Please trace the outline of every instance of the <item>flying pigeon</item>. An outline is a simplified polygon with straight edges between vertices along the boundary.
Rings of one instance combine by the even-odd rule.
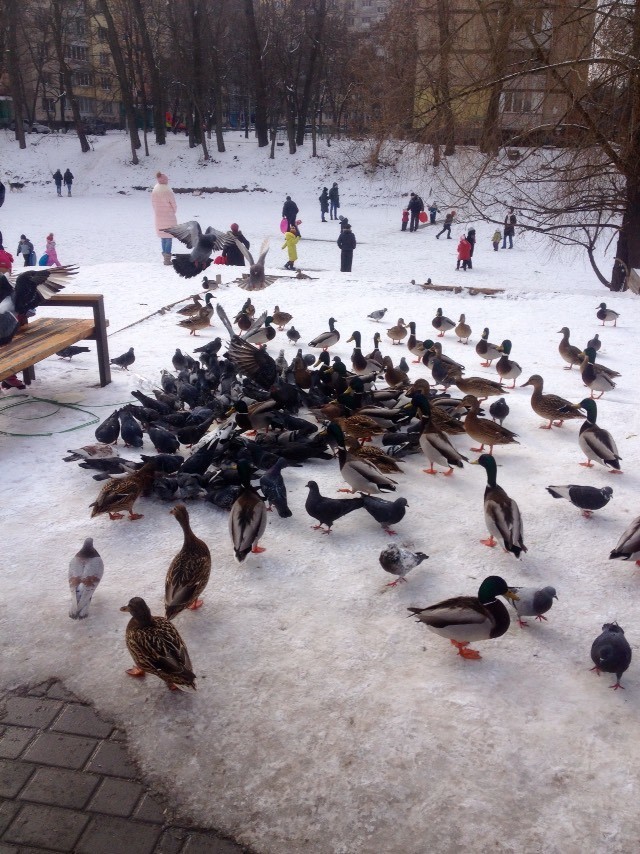
[[[128,351],[121,355],[110,360],[110,363],[117,365],[123,370],[128,370],[128,367],[134,363],[135,359],[134,348],[130,347]]]
[[[104,569],[104,562],[93,545],[93,538],[87,537],[81,549],[70,561],[68,578],[72,601],[69,616],[74,619],[83,619],[87,617],[90,603],[93,595],[103,575]]]
[[[565,486],[549,486],[545,489],[555,498],[564,498],[582,511],[582,515],[588,518],[593,515],[593,511],[601,509],[608,503],[612,496],[613,492],[612,488],[608,486],[601,488],[579,485],[570,484]]]
[[[399,583],[406,582],[405,576],[414,568],[428,558],[428,555],[421,552],[413,552],[405,548],[392,544],[386,547],[379,555],[379,560],[380,564],[385,571],[398,577],[396,581],[390,582],[387,586],[393,587],[398,585]]]
[[[558,599],[555,588],[551,586],[546,586],[542,588],[526,587],[516,587],[512,588],[517,594],[518,600],[511,601],[518,615],[518,624],[522,628],[529,624],[520,618],[524,616],[534,616],[537,620],[542,621],[547,619],[543,615],[551,609],[553,603],[553,599]]]
[[[21,324],[31,312],[64,288],[68,278],[78,273],[76,265],[67,265],[58,268],[26,271],[15,276],[0,275],[0,345],[10,343]]]
[[[238,240],[234,238],[236,244],[249,263],[249,274],[244,276],[237,282],[240,288],[249,291],[254,291],[263,290],[274,282],[279,277],[275,276],[265,276],[264,269],[265,258],[269,248],[269,240],[265,239],[261,245],[260,254],[257,261],[254,261],[253,257],[248,249]]]
[[[591,670],[600,675],[600,671],[616,674],[617,680],[611,687],[615,690],[625,688],[620,683],[621,676],[629,667],[632,656],[632,650],[624,635],[624,630],[615,622],[613,623],[605,623],[602,627],[602,632],[594,641],[591,648],[591,658],[595,665]]]
[[[168,233],[179,240],[192,250],[190,254],[174,254],[172,261],[175,271],[184,278],[191,278],[201,274],[212,262],[211,254],[215,251],[220,251],[225,245],[233,239],[232,234],[221,232],[209,226],[203,234],[199,223],[193,219],[192,221],[163,229]]]

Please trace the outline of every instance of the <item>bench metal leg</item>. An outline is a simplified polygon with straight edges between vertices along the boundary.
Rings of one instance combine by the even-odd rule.
[[[23,370],[23,381],[27,386],[30,385],[33,380],[35,380],[35,371],[34,366],[30,366]]]
[[[104,302],[102,299],[97,303],[93,307],[96,347],[99,364],[100,386],[104,387],[111,382],[111,374],[108,344],[106,330],[106,320],[104,306]]]

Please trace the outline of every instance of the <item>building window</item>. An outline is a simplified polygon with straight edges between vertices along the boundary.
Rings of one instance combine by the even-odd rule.
[[[93,99],[89,98],[82,97],[78,97],[77,100],[79,110],[81,114],[89,115],[93,115],[94,111],[94,104]]]
[[[75,35],[82,38],[86,36],[86,25],[85,21],[81,19],[77,19],[73,24],[72,29],[75,30]]]
[[[74,44],[70,44],[66,46],[66,57],[69,59],[81,61],[87,61],[88,57],[88,50],[86,46],[83,46]]]
[[[101,86],[102,90],[109,91],[111,90],[112,86],[111,82],[111,78],[108,76],[102,76],[101,79]]]
[[[100,53],[99,60],[100,65],[103,67],[108,67],[110,64],[110,57],[108,53]]]
[[[101,102],[101,113],[104,115],[113,115],[113,102]]]
[[[100,26],[98,29],[98,38],[99,42],[106,43],[107,41],[107,29],[104,27]]]
[[[42,100],[42,110],[48,113],[55,113],[55,107],[56,103],[55,99],[43,97]]]
[[[45,70],[42,74],[42,83],[46,85],[51,85],[52,81],[52,73]]]
[[[354,16],[347,16],[346,21],[347,26],[354,26],[355,21]]]
[[[362,4],[361,2],[362,7],[370,7],[372,4],[372,0],[362,0]]]
[[[87,87],[92,85],[91,80],[91,74],[87,72],[76,72],[73,76],[74,85]]]

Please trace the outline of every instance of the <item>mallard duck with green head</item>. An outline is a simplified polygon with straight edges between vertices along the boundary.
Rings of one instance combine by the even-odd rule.
[[[484,496],[484,510],[485,520],[489,534],[489,539],[479,541],[488,547],[494,547],[498,540],[502,542],[505,551],[510,552],[517,558],[527,549],[523,541],[523,528],[521,516],[517,503],[507,495],[504,489],[497,484],[497,467],[494,457],[490,454],[483,454],[471,464],[481,465],[485,469],[487,477],[487,484]]]
[[[534,390],[531,397],[531,407],[536,414],[550,422],[539,426],[540,428],[550,430],[552,426],[562,427],[564,420],[576,419],[582,417],[581,413],[577,412],[577,408],[568,400],[558,395],[552,394],[543,394],[544,380],[540,375],[533,375],[520,387],[532,386]]]
[[[416,334],[416,323],[412,321],[408,324],[410,332],[407,342],[407,347],[410,353],[415,356],[413,363],[420,363],[425,350],[423,342],[417,339]]]
[[[335,328],[336,319],[330,316],[328,323],[329,327],[329,331],[321,333],[309,342],[308,346],[315,348],[319,348],[323,350],[327,350],[339,342],[340,338],[340,333]]]
[[[489,367],[494,360],[500,357],[501,354],[498,346],[489,342],[489,328],[484,328],[481,338],[476,345],[475,350],[478,356],[485,360],[480,363],[483,367]]]
[[[582,379],[584,383],[590,390],[590,396],[594,399],[594,391],[600,391],[598,399],[602,397],[605,392],[612,391],[616,386],[608,372],[597,369],[604,366],[599,366],[595,364],[596,353],[593,348],[587,347],[585,351],[581,354],[580,370]]]
[[[419,439],[420,448],[429,461],[430,467],[421,471],[434,476],[438,473],[434,468],[434,462],[448,469],[441,473],[445,476],[450,476],[454,472],[454,467],[463,468],[463,461],[468,462],[468,458],[461,454],[453,445],[446,434],[436,428],[433,421],[431,407],[428,400],[421,394],[414,399],[422,418]]]
[[[363,355],[361,347],[361,333],[358,331],[354,331],[346,343],[354,342],[354,348],[351,357],[351,363],[353,371],[358,375],[362,375],[382,371],[382,364]]]
[[[512,380],[512,386],[509,388],[515,388],[515,381],[522,373],[522,368],[516,361],[510,358],[512,344],[510,340],[505,339],[500,346],[502,353],[496,364],[496,370],[500,378],[500,385],[506,380]]]
[[[396,482],[381,472],[376,465],[368,460],[358,458],[348,453],[346,449],[345,438],[338,424],[330,425],[337,443],[338,457],[341,475],[351,488],[337,490],[342,492],[374,494],[382,492],[396,491]]]
[[[272,326],[273,318],[270,316],[264,316],[264,325],[256,326],[257,321],[253,321],[252,328],[243,336],[243,340],[255,346],[265,345],[274,339],[276,335],[276,329]]]
[[[169,512],[176,518],[182,529],[184,537],[182,547],[173,559],[168,569],[165,582],[165,611],[167,619],[171,620],[184,609],[196,610],[202,606],[203,600],[199,598],[207,585],[210,576],[211,564],[211,556],[208,546],[195,535],[191,527],[188,511],[184,504],[178,504]]]
[[[614,310],[607,307],[606,303],[602,302],[598,307],[596,316],[601,321],[603,327],[608,322],[613,322],[613,326],[617,326],[617,319],[619,318],[620,314]]]
[[[236,464],[241,486],[241,491],[231,509],[229,521],[229,529],[237,562],[243,562],[249,553],[263,553],[265,549],[259,546],[259,541],[265,531],[267,519],[267,512],[262,498],[251,484],[250,480],[251,470],[250,462],[244,458],[240,458]]]
[[[187,648],[178,631],[167,618],[159,616],[152,616],[149,607],[141,597],[133,597],[120,611],[130,613],[131,617],[126,628],[125,638],[127,647],[136,666],[126,671],[132,677],[143,677],[148,673],[162,679],[172,691],[188,687],[196,689],[195,676]]]
[[[580,447],[587,458],[587,462],[580,463],[581,466],[589,468],[593,466],[593,460],[604,466],[614,473],[621,473],[620,464],[621,457],[619,456],[616,444],[610,433],[597,424],[597,404],[590,398],[585,398],[579,405],[586,413],[586,419],[580,429],[578,441]]]
[[[459,655],[466,659],[480,659],[482,655],[476,650],[469,648],[469,643],[502,637],[510,626],[510,616],[508,610],[496,597],[502,596],[513,602],[517,600],[517,595],[500,576],[488,576],[481,584],[476,597],[466,596],[454,597],[425,608],[407,608],[411,613],[416,615],[419,622],[425,624],[430,631],[449,639],[452,645],[456,647]]]
[[[435,316],[432,321],[432,326],[439,332],[438,337],[443,337],[447,331],[455,328],[456,323],[447,317],[443,315],[443,311],[442,308],[438,308]]]

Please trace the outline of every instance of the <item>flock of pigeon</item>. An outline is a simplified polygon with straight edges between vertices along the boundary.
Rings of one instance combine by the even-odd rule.
[[[406,513],[407,499],[386,500],[379,495],[396,491],[396,476],[412,455],[422,453],[429,463],[425,474],[450,476],[468,461],[451,439],[465,433],[479,444],[477,464],[486,470],[484,514],[489,537],[481,542],[491,548],[498,544],[517,558],[526,551],[521,513],[516,502],[498,484],[494,447],[518,443],[517,435],[502,424],[509,414],[505,381],[515,384],[523,369],[511,358],[511,341],[492,345],[486,328],[474,349],[486,367],[496,362],[497,380],[466,375],[464,366],[445,354],[439,341],[416,337],[416,324],[400,320],[386,331],[387,339],[430,370],[433,381],[409,379],[405,357],[397,365],[380,351],[381,333],[375,333],[373,351],[362,353],[360,332],[354,331],[348,340],[356,342],[348,365],[328,352],[341,338],[334,319],[307,345],[320,355],[298,352],[289,364],[282,349],[275,360],[265,348],[294,318],[279,309],[258,316],[249,297],[232,323],[220,304],[215,309],[228,337],[224,354],[221,336],[195,349],[196,359],[177,348],[152,397],[133,390],[135,401],[114,412],[94,431],[99,444],[76,449],[66,459],[94,471],[96,480],[107,479],[92,506],[91,517],[105,513],[112,519],[142,517],[132,509],[140,495],[178,502],[172,512],[184,531],[183,547],[169,566],[165,587],[165,617],[153,616],[143,599],[135,597],[123,609],[131,614],[125,637],[135,664],[130,675],[155,674],[172,688],[195,687],[195,677],[186,646],[172,622],[180,610],[200,608],[212,565],[208,546],[192,532],[184,500],[201,499],[229,512],[229,533],[236,560],[261,552],[268,511],[274,508],[281,518],[291,517],[283,468],[303,465],[309,458],[326,460],[348,485],[352,498],[323,497],[315,480],[308,480],[305,511],[318,523],[312,527],[328,535],[347,513],[364,511],[390,535]],[[432,632],[449,639],[465,660],[481,657],[469,643],[501,637],[510,625],[509,611],[496,597],[510,599],[520,626],[527,626],[525,616],[543,620],[557,597],[554,587],[511,587],[500,576],[488,576],[474,596],[461,596],[409,611]],[[594,393],[606,394],[617,374],[596,361],[599,335],[583,349],[571,345],[569,330],[563,326],[559,353],[570,371],[576,365],[590,394],[578,404],[543,391],[543,378],[533,374],[523,385],[532,387],[531,406],[548,430],[570,419],[582,419],[578,442],[589,468],[596,462],[613,473],[622,472],[614,438],[598,424]],[[84,618],[104,567],[90,537],[69,565],[73,617]],[[631,649],[620,626],[607,622],[592,647],[593,670],[616,674],[615,689],[631,661]],[[611,488],[568,484],[548,486],[550,496],[568,501],[588,516],[605,506],[614,493]],[[379,555],[380,566],[395,578],[388,586],[396,586],[429,556],[391,543]],[[640,517],[636,518],[620,538],[609,558],[640,561]],[[457,324],[438,310],[431,324],[441,340],[450,330],[466,345],[472,333],[463,314]],[[129,447],[141,448],[146,437],[157,452],[134,462],[113,453],[119,438]],[[126,371],[136,358],[132,347],[112,362]],[[602,303],[596,317],[615,325],[618,315]],[[368,315],[376,324],[385,318],[386,308]],[[286,337],[295,344],[301,336],[290,326]],[[491,397],[490,418],[483,417],[482,404]],[[453,397],[448,390],[456,386],[463,396]]]

